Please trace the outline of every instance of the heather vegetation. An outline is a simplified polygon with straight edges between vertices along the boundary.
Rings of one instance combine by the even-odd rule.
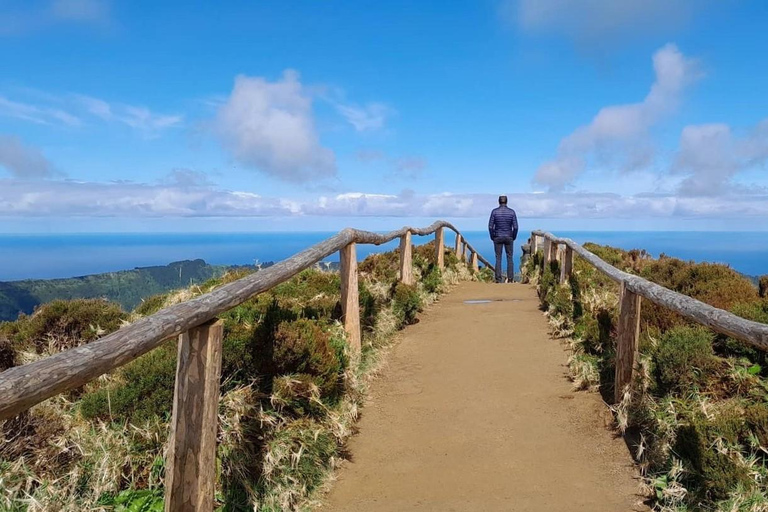
[[[678,512],[705,510],[754,512],[768,510],[768,365],[764,352],[691,323],[676,314],[643,300],[641,316],[640,372],[620,403],[612,405],[618,427],[632,447],[657,510]],[[537,284],[542,305],[555,332],[567,342],[571,350],[569,365],[576,388],[600,390],[605,397],[613,397],[615,342],[618,313],[618,286],[577,256],[570,283],[558,285],[559,267],[557,261],[543,269],[541,252],[528,260],[524,273]],[[586,243],[586,248],[616,267],[754,321],[768,323],[768,297],[749,280],[725,265],[687,262],[664,256],[654,259],[643,251],[628,251]]]
[[[398,283],[399,252],[371,255],[359,265],[363,351],[359,362],[350,357],[340,319],[340,277],[337,273],[311,269],[223,314],[224,342],[218,441],[216,503],[224,511],[252,510],[265,511],[302,510],[311,504],[339,461],[371,379],[398,329],[417,321],[418,312],[459,280],[478,278],[448,250],[445,254],[446,266],[440,270],[434,262],[434,243],[414,248],[414,286]],[[73,393],[57,396],[0,425],[0,510],[162,510],[164,462],[163,452],[169,429],[176,364],[176,342],[169,342],[121,368],[90,383]],[[243,269],[218,276],[200,285],[147,298],[130,313],[124,313],[118,305],[102,300],[57,301],[38,307],[33,314],[0,325],[0,370],[29,362],[82,343],[86,343],[160,309],[191,298],[246,275],[251,270]]]

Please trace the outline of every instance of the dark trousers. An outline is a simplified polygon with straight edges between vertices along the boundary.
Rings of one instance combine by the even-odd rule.
[[[507,260],[507,277],[509,282],[514,282],[514,276],[513,245],[513,239],[510,237],[498,237],[493,240],[496,258],[495,263],[495,279],[497,283],[503,283],[502,266],[502,247],[505,251]]]

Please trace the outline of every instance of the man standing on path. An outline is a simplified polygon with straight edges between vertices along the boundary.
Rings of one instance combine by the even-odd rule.
[[[489,231],[490,237],[494,244],[496,260],[495,265],[495,279],[496,283],[504,283],[502,272],[502,247],[505,251],[507,260],[507,278],[508,282],[514,282],[513,244],[518,234],[518,224],[516,214],[514,210],[507,207],[507,197],[503,195],[499,197],[499,206],[491,212],[489,223]]]

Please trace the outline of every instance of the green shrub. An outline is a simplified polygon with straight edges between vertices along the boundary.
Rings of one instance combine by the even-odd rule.
[[[143,299],[139,305],[134,309],[134,313],[143,316],[148,316],[153,314],[162,309],[167,299],[168,294],[157,294]]]
[[[439,268],[435,264],[430,264],[422,276],[421,282],[425,292],[435,294],[442,291],[443,281],[442,274]]]
[[[545,266],[539,282],[538,291],[541,303],[542,310],[546,310],[550,307],[547,301],[547,297],[550,291],[556,287],[558,283],[559,267],[557,261],[552,261],[549,266]]]
[[[270,293],[278,302],[281,307],[292,311],[302,316],[316,319],[325,317],[340,318],[340,292],[341,280],[338,273],[326,272],[315,269],[309,269],[302,272],[290,280],[280,284],[273,288]]]
[[[436,258],[435,241],[433,240],[425,244],[414,246],[413,254],[414,264],[423,271],[430,265],[436,265]],[[444,258],[449,249],[444,246]]]
[[[13,367],[16,365],[15,356],[15,351],[10,340],[0,332],[0,372]]]
[[[606,245],[606,246],[588,242],[583,245],[583,247],[597,256],[601,259],[613,266],[623,269],[624,265],[623,264],[628,258],[628,252],[624,250]]]
[[[381,309],[381,305],[365,283],[364,281],[360,280],[358,285],[359,289],[360,318],[361,322],[361,328],[363,332],[371,332],[375,327],[378,316]]]
[[[176,367],[176,343],[166,343],[166,344],[144,355],[115,372],[117,382],[100,388],[83,396],[80,402],[80,412],[86,419],[98,419],[139,424],[156,416],[169,416],[172,408]]]
[[[712,344],[714,337],[710,331],[700,327],[678,326],[667,332],[661,337],[654,358],[656,377],[659,392],[666,393],[684,394],[705,388],[708,381],[715,375],[719,364],[717,359],[714,355]]]
[[[99,299],[76,299],[74,300],[56,300],[38,307],[31,316],[22,316],[16,321],[5,324],[4,329],[16,347],[34,349],[39,353],[49,349],[59,351],[93,341],[103,335],[117,330],[127,317],[118,304]]]
[[[416,287],[398,282],[393,289],[393,299],[392,297],[393,310],[401,326],[408,325],[415,322],[417,314],[422,308],[422,299]]]
[[[294,374],[275,377],[273,381],[271,402],[274,407],[283,412],[290,412],[295,416],[309,416],[320,417],[325,412],[321,399],[321,392],[314,376],[306,374]]]
[[[344,392],[344,381],[343,372],[348,362],[345,353],[345,341],[333,336],[327,324],[309,319],[300,319],[293,322],[284,322],[279,324],[275,333],[273,358],[277,375],[296,374],[304,374],[312,377],[320,392],[320,397],[334,404]]]
[[[368,275],[373,279],[386,282],[394,281],[398,278],[400,265],[399,249],[392,252],[372,254],[365,258],[358,266],[360,272]]]
[[[267,440],[265,448],[270,466],[261,480],[260,512],[279,512],[285,510],[294,510],[297,500],[313,492],[323,481],[327,473],[331,470],[333,457],[337,454],[337,444],[330,432],[320,424],[310,419],[297,419],[280,428]],[[294,454],[301,454],[297,458]]]
[[[494,270],[488,267],[482,267],[477,274],[477,279],[481,282],[490,283],[495,281],[495,275]]]
[[[758,292],[749,280],[726,265],[707,263],[686,262],[673,258],[662,257],[647,263],[640,273],[642,277],[675,291],[694,298],[718,308],[728,310],[741,303],[753,302],[758,299]],[[643,307],[641,314],[644,325],[664,331],[674,326],[686,324],[682,317],[666,308],[647,302]]]
[[[763,275],[759,277],[758,286],[758,293],[761,298],[768,298],[768,275]]]
[[[571,292],[569,288],[565,286],[554,285],[549,291],[546,296],[545,301],[548,303],[550,312],[559,317],[567,320],[569,325],[571,324],[574,316],[574,304],[572,300]]]
[[[444,257],[444,261],[445,267],[450,270],[454,270],[458,269],[461,262],[453,250],[446,250]]]
[[[745,426],[743,415],[732,409],[726,409],[713,418],[708,417],[700,411],[685,414],[683,424],[677,431],[674,451],[691,470],[687,472],[684,478],[688,488],[694,492],[689,501],[697,505],[696,501],[704,500],[709,501],[724,499],[738,487],[749,489],[754,485],[747,467],[717,448],[717,443],[723,443],[727,446],[735,446]]]
[[[164,508],[164,495],[162,489],[147,489],[141,490],[129,489],[119,493],[115,496],[103,496],[99,501],[98,506],[107,507],[115,512],[163,512]]]
[[[715,349],[717,353],[724,356],[742,358],[747,358],[753,363],[759,364],[764,370],[768,368],[768,354],[764,351],[757,348],[743,341],[721,335],[716,338]],[[757,300],[759,301],[738,304],[731,309],[731,312],[743,318],[754,321],[768,324],[768,300]]]

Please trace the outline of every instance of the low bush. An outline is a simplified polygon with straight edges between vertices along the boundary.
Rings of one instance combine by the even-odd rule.
[[[84,418],[140,424],[156,416],[168,419],[172,409],[176,367],[176,343],[167,344],[144,355],[118,370],[115,375],[113,382],[83,396],[80,402],[80,411]]]
[[[334,438],[323,425],[311,419],[303,418],[291,422],[277,429],[265,442],[264,468],[259,492],[260,512],[278,512],[296,509],[301,500],[317,488],[331,469],[333,457],[337,454],[338,446]]]
[[[348,362],[345,352],[345,340],[333,335],[327,323],[306,319],[300,319],[293,322],[283,322],[278,326],[274,336],[274,349],[273,356],[277,375],[301,374],[312,378],[319,389],[320,398],[334,404],[344,392],[344,370]]]
[[[399,282],[393,287],[392,300],[393,310],[401,326],[408,325],[414,323],[418,312],[420,312],[423,306],[421,297],[416,287],[412,285],[407,285]]]
[[[127,317],[126,313],[122,311],[119,305],[100,299],[77,299],[73,300],[56,300],[38,307],[32,315],[22,316],[16,321],[3,324],[1,335],[4,333],[18,349],[30,349],[40,353],[47,351],[56,352],[92,341],[101,336],[117,330]]]
[[[429,264],[422,273],[421,283],[425,292],[432,294],[441,293],[443,282],[442,273],[438,267],[434,264]]]
[[[16,356],[15,351],[11,342],[7,337],[0,333],[0,372],[13,367],[16,365]]]
[[[692,471],[686,472],[682,481],[690,489],[695,490],[694,496],[689,496],[687,502],[698,506],[713,501],[725,499],[736,488],[747,490],[752,488],[754,483],[750,477],[747,466],[739,462],[730,449],[737,445],[745,426],[744,418],[738,411],[728,408],[712,416],[698,411],[685,414],[682,419],[683,425],[677,430],[674,451]]]
[[[155,295],[142,299],[141,303],[134,309],[134,313],[143,316],[148,316],[155,313],[164,307],[168,296],[169,295],[164,293]]]
[[[758,292],[749,280],[726,265],[706,263],[687,262],[674,258],[664,257],[648,262],[639,274],[643,277],[672,290],[694,298],[718,308],[728,310],[741,303],[758,300]],[[644,304],[641,314],[644,327],[654,329],[661,332],[674,326],[688,323],[676,313],[649,302]]]
[[[707,384],[716,372],[719,362],[714,354],[712,345],[714,337],[711,332],[703,328],[697,327],[680,326],[667,331],[659,341],[659,345],[654,355],[654,360],[658,390],[661,394],[672,393],[683,395],[702,390],[707,388]]]
[[[396,280],[399,274],[400,262],[399,249],[392,252],[372,254],[365,258],[357,267],[362,274],[366,274],[374,280],[389,282]]]

